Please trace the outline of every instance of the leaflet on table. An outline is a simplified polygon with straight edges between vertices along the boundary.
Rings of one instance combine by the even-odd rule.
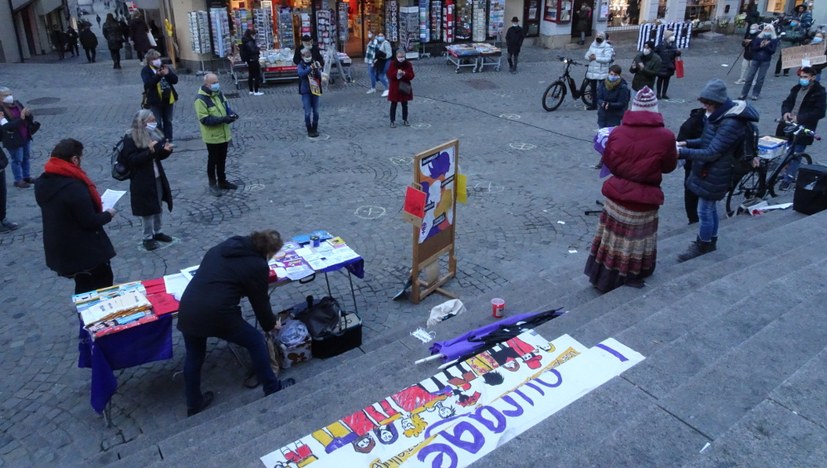
[[[271,261],[276,268],[280,268],[284,270],[283,275],[278,275],[278,269],[276,274],[279,278],[286,277],[292,280],[299,280],[311,275],[314,273],[313,269],[294,251],[290,251],[285,253],[281,257],[275,258]]]
[[[110,299],[129,292],[136,292],[146,295],[146,290],[139,280],[134,282],[124,283],[101,289],[73,295],[72,300],[79,312],[102,301]]]
[[[296,251],[299,256],[310,265],[310,267],[317,271],[326,269],[335,265],[341,264],[353,259],[359,258],[358,254],[346,245],[334,247],[326,242],[318,247],[305,247]]]
[[[200,265],[196,265],[183,269],[180,270],[187,280],[187,281],[191,281],[193,277],[196,273]]]
[[[80,312],[84,326],[88,326],[97,322],[108,320],[113,320],[151,309],[151,304],[144,294],[133,291],[110,299],[104,300],[81,311]]]
[[[190,281],[190,279],[182,273],[176,273],[178,274],[165,275],[163,278],[166,292],[174,297],[178,301],[180,302],[182,295]]]

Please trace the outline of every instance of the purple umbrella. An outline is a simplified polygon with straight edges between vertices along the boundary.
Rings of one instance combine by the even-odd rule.
[[[489,347],[496,343],[501,342],[518,335],[524,331],[566,313],[561,309],[548,310],[550,311],[525,313],[510,317],[467,332],[452,339],[434,342],[430,348],[432,355],[440,354],[443,362],[466,359],[472,356],[484,348]]]

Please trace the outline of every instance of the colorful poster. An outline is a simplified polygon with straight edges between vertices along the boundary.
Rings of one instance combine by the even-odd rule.
[[[421,158],[420,166],[421,178],[419,182],[424,192],[428,194],[425,207],[425,214],[420,230],[419,243],[421,244],[429,238],[448,229],[453,225],[454,211],[454,179],[457,168],[456,163],[455,146],[450,146],[432,155]]]
[[[497,344],[418,383],[402,390],[260,458],[267,468],[290,466],[337,467],[364,467],[397,466],[402,464],[436,466],[467,466],[641,361],[643,356],[611,338],[589,349],[565,334],[550,343],[531,329],[518,336]]]

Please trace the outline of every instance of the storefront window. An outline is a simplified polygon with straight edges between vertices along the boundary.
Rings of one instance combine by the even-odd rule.
[[[610,0],[609,7],[608,26],[620,26],[635,25],[639,24],[640,10],[640,0]]]
[[[716,8],[716,4],[715,0],[688,0],[688,1],[685,13],[685,20],[692,20],[707,21],[714,18],[714,13]]]

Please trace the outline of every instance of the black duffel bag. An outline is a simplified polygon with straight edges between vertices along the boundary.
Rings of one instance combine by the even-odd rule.
[[[339,326],[342,316],[342,311],[337,301],[331,297],[326,296],[315,303],[313,296],[307,296],[307,308],[296,314],[295,318],[301,321],[306,325],[311,338],[316,339],[320,339],[332,334]]]

